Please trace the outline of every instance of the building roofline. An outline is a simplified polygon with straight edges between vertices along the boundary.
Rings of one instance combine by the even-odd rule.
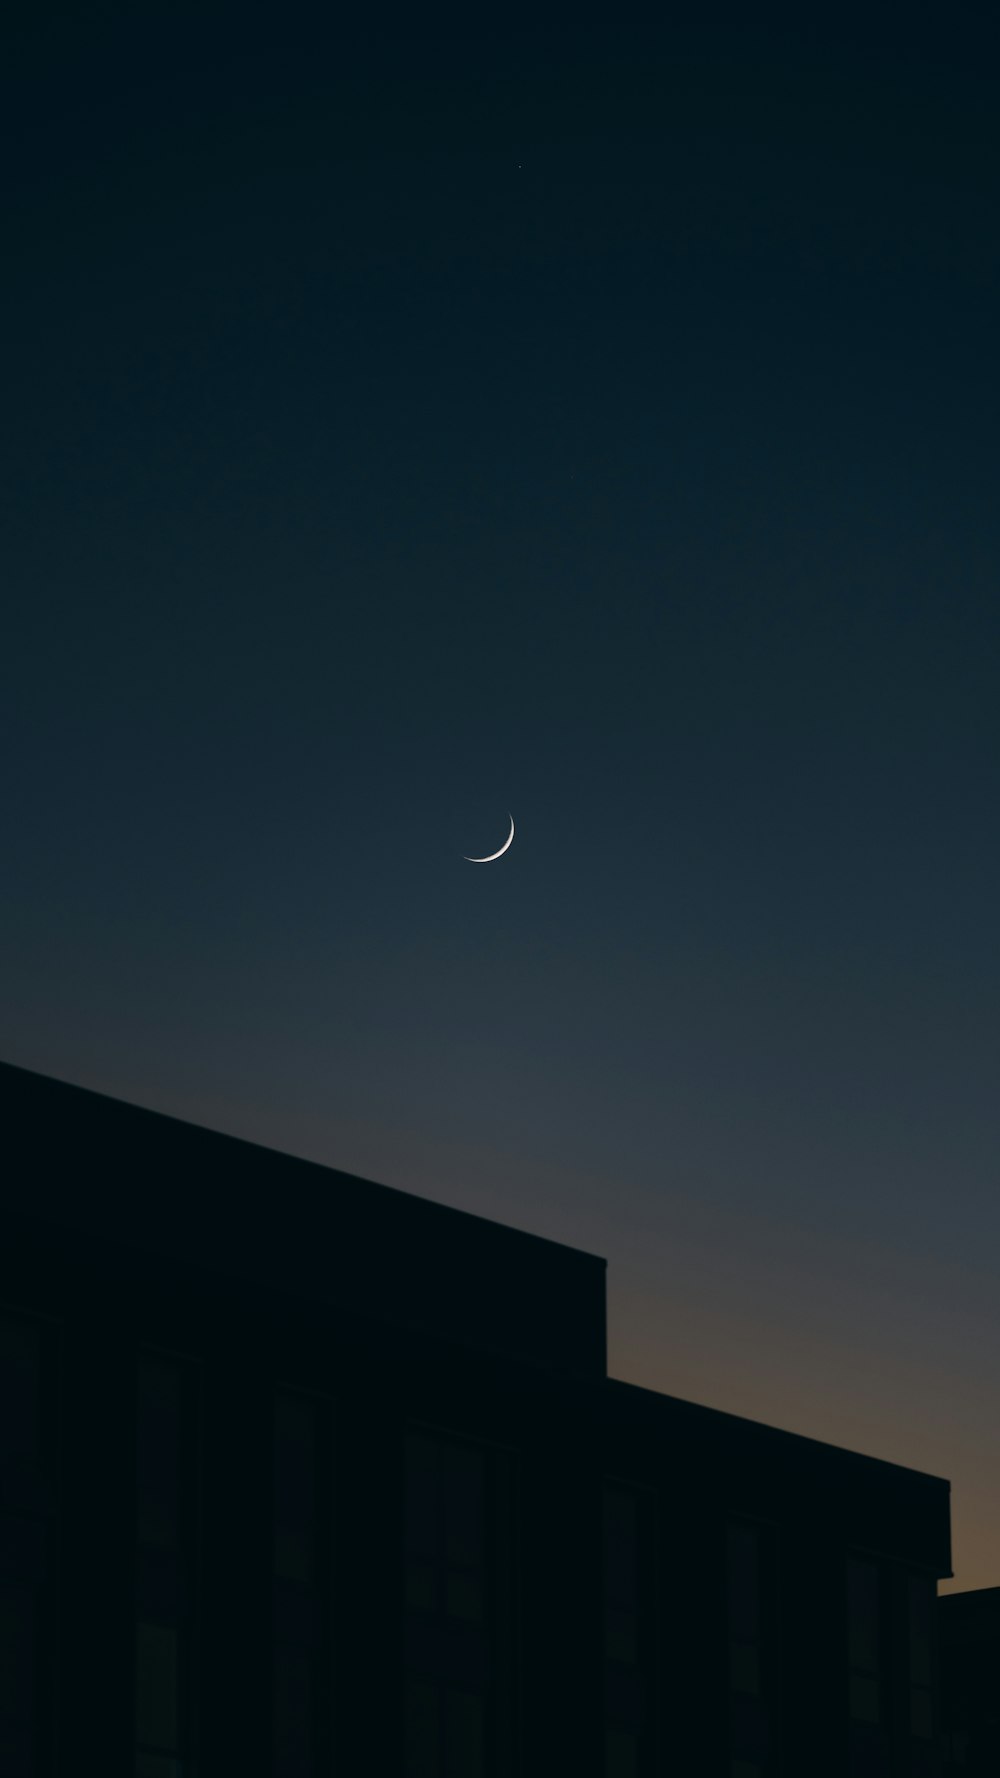
[[[669,1404],[670,1409],[711,1420],[721,1428],[725,1426],[747,1430],[751,1434],[785,1442],[805,1452],[812,1451],[826,1455],[835,1454],[839,1459],[883,1472],[890,1471],[951,1492],[951,1484],[948,1479],[920,1470],[802,1434],[758,1420],[664,1393],[609,1376],[606,1382],[616,1391],[654,1403]]]
[[[501,1233],[503,1237],[553,1251],[607,1270],[607,1259],[586,1250],[441,1201],[403,1187],[393,1186],[304,1156],[143,1105],[132,1100],[0,1059],[0,1073],[17,1075],[42,1087],[53,1088],[130,1113],[142,1120],[151,1120],[179,1131],[194,1131],[205,1140],[251,1151],[255,1157],[264,1156],[276,1163],[301,1169],[304,1178],[307,1170],[313,1180],[320,1177],[350,1181],[353,1186],[363,1186],[372,1192],[426,1207],[432,1212]]]

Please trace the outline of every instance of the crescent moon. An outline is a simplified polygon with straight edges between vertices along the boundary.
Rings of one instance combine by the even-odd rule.
[[[483,858],[472,858],[466,857],[465,861],[470,862],[483,863],[495,861],[506,852],[512,843],[514,836],[514,823],[513,816],[509,814],[510,824],[510,832],[507,839],[498,851]]]

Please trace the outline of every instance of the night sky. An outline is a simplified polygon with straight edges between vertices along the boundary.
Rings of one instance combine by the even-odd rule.
[[[5,62],[3,113],[16,132],[5,157],[0,685],[0,1053],[5,1059],[371,1176],[608,1256],[613,1374],[952,1478],[957,1586],[1000,1584],[1000,955],[999,137],[992,47],[960,8],[841,41],[765,28],[756,9],[636,36],[610,13],[600,34],[476,21],[338,32],[313,15],[204,8],[40,11]],[[463,863],[503,842],[512,811],[518,836],[493,866]]]

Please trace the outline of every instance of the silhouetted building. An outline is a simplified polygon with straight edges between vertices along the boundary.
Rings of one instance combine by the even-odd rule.
[[[2,1426],[0,1768],[3,1778],[328,1778],[653,1778],[884,1778],[939,1772],[933,1633],[936,1578],[950,1573],[947,1483],[606,1378],[604,1261],[477,1218],[8,1067],[0,1068],[0,1115],[5,1173],[0,1241],[0,1422]]]
[[[1000,1773],[1000,1587],[944,1595],[938,1602],[938,1613],[942,1686],[942,1717],[946,1774],[961,1774],[965,1778],[997,1778]]]

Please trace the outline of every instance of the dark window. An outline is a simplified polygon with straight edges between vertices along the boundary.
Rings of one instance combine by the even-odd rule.
[[[889,1770],[890,1742],[885,1692],[883,1576],[876,1563],[860,1558],[849,1558],[847,1568],[848,1711],[850,1727],[850,1770],[860,1778],[880,1778]]]
[[[55,1548],[55,1499],[53,1476],[54,1361],[52,1330],[43,1324],[18,1317],[0,1316],[0,1771],[8,1778],[32,1778],[49,1768],[49,1731],[51,1726],[53,1553]]]
[[[193,1714],[190,1692],[197,1524],[196,1420],[197,1406],[194,1374],[187,1366],[166,1358],[144,1354],[138,1365],[136,1412],[136,1570],[135,1703],[136,1778],[184,1778],[191,1771]]]
[[[649,1501],[631,1490],[611,1483],[605,1487],[603,1520],[605,1679],[605,1778],[638,1778],[649,1769],[652,1756],[651,1677],[652,1649],[652,1531]]]
[[[850,1715],[853,1722],[878,1724],[882,1716],[880,1642],[881,1635],[879,1571],[873,1563],[852,1559],[848,1565],[848,1633],[849,1639]]]
[[[931,1741],[934,1731],[932,1664],[933,1654],[932,1642],[936,1587],[934,1581],[926,1577],[911,1575],[908,1579],[909,1706],[909,1727],[911,1735],[920,1740]]]
[[[732,1778],[760,1778],[772,1768],[773,1707],[776,1678],[773,1659],[775,1639],[771,1629],[774,1612],[773,1589],[772,1536],[764,1526],[735,1521],[727,1525],[726,1552],[729,1709]]]
[[[0,1320],[0,1410],[3,1416],[3,1457],[5,1473],[18,1473],[21,1478],[35,1477],[39,1470],[43,1447],[42,1424],[42,1330],[37,1322],[5,1317]]]
[[[759,1532],[754,1526],[732,1525],[728,1529],[728,1578],[730,1657],[730,1686],[733,1691],[759,1697],[762,1687],[761,1660],[762,1622]]]
[[[510,1596],[509,1468],[503,1454],[416,1433],[406,1439],[405,1583],[406,1635],[405,1778],[495,1778],[509,1770],[512,1724],[509,1704]]]
[[[310,1778],[329,1771],[331,1724],[331,1611],[332,1439],[329,1404],[284,1392],[275,1399],[273,1451],[273,1612],[274,1616],[273,1769],[276,1778]]]

